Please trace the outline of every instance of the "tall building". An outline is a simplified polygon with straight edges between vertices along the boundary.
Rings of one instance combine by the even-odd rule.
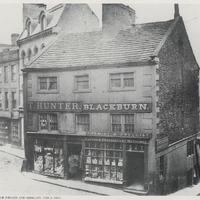
[[[194,173],[198,182],[198,163],[195,152],[195,139],[198,132],[198,72],[199,68],[193,53],[185,28],[183,20],[179,13],[177,4],[175,7],[175,18],[168,21],[140,24],[135,24],[135,11],[129,7],[121,4],[103,4],[102,11],[102,29],[97,31],[79,32],[70,31],[66,29],[62,32],[61,36],[46,47],[45,51],[39,53],[37,59],[30,61],[23,70],[24,84],[24,127],[26,143],[25,148],[27,163],[27,169],[42,174],[60,177],[67,179],[79,178],[86,181],[119,185],[124,191],[142,194],[166,194],[194,183]]]

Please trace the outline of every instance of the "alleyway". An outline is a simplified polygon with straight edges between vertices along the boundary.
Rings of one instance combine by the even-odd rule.
[[[94,195],[94,194],[76,190],[74,190],[45,183],[43,183],[33,180],[27,178],[20,172],[22,161],[22,159],[16,157],[8,154],[6,153],[0,152],[0,195],[35,195],[39,196],[50,195],[54,196],[73,195]]]

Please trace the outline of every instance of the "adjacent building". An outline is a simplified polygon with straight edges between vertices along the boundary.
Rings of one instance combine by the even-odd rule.
[[[23,105],[23,75],[21,69],[24,69],[25,65],[29,62],[37,59],[38,55],[42,54],[46,50],[47,46],[49,46],[54,42],[61,36],[63,31],[68,32],[74,32],[91,31],[95,30],[99,28],[98,20],[94,12],[90,9],[88,5],[84,4],[60,4],[48,10],[46,8],[46,4],[32,4],[25,3],[23,6],[23,30],[17,41],[19,48],[19,60],[20,58],[19,67],[19,94],[20,116],[21,114],[20,123],[23,128],[24,126],[24,121],[23,112],[24,114]],[[24,131],[22,128],[22,134]],[[24,145],[24,139],[23,141],[23,147]]]
[[[195,152],[195,139],[198,132],[198,72],[199,68],[194,56],[182,18],[179,14],[177,4],[175,8],[175,14],[174,19],[167,21],[142,24],[135,24],[135,11],[129,7],[121,4],[102,4],[102,30],[93,30],[69,31],[71,26],[76,25],[75,20],[71,22],[69,29],[65,29],[56,40],[46,45],[45,50],[38,54],[37,59],[31,60],[23,67],[24,115],[25,150],[27,162],[27,169],[42,174],[60,177],[67,179],[79,178],[85,181],[120,185],[125,191],[143,194],[166,194],[194,183],[194,177],[198,177],[198,164]],[[82,10],[77,3],[77,7],[81,13]]]
[[[0,45],[1,50],[0,53],[0,140],[1,144],[10,144],[14,146],[22,146],[23,140],[23,136],[21,132],[22,127],[20,126],[19,101],[19,51],[16,42],[19,36],[18,34],[12,34],[11,39],[12,45]]]

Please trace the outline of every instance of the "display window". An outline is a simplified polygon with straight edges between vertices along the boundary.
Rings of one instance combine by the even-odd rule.
[[[63,146],[63,141],[58,141],[43,139],[45,140],[39,139],[35,139],[34,144],[34,169],[36,172],[43,173],[49,175],[57,176],[62,177],[64,176],[64,165]]]
[[[123,182],[123,148],[122,143],[99,142],[93,142],[89,141],[91,142],[86,142],[85,147],[85,180],[94,181],[113,183],[122,184]]]

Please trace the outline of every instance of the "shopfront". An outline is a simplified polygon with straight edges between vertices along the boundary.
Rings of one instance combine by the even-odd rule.
[[[28,137],[31,142],[30,149],[30,155],[31,171],[45,175],[54,176],[66,179],[77,179],[92,182],[115,184],[128,188],[144,190],[147,174],[148,172],[144,170],[148,162],[147,157],[148,142],[151,137],[151,134],[142,135],[144,138],[117,137],[105,136],[92,136],[89,134],[83,136],[77,135],[61,135],[34,133],[27,133]]]

